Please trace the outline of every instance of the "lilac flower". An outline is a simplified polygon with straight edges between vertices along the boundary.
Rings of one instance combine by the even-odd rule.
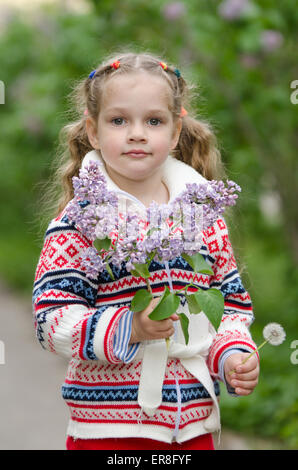
[[[99,166],[96,162],[90,162],[88,167],[80,170],[79,177],[73,177],[74,197],[72,201],[67,205],[66,213],[71,223],[74,223],[83,233],[86,237],[93,241],[97,238],[104,238],[108,236],[112,230],[117,227],[118,220],[117,216],[118,200],[117,195],[113,192],[107,190],[107,185],[104,177],[100,171]]]
[[[170,21],[174,21],[179,18],[185,14],[185,5],[181,2],[173,2],[166,4],[163,8],[163,14],[166,19]]]
[[[243,16],[251,6],[251,2],[248,0],[225,0],[219,5],[218,10],[219,13],[222,18],[227,19],[225,20],[231,21],[239,19],[243,17]]]
[[[281,47],[282,44],[284,39],[282,34],[278,31],[272,30],[264,30],[261,34],[261,35],[260,39],[263,50],[268,53],[274,52],[276,50]]]
[[[84,251],[82,259],[82,266],[86,271],[86,276],[92,279],[93,278],[97,278],[99,273],[100,272],[101,272],[105,269],[105,265],[97,250],[93,247],[89,247]]]
[[[240,60],[243,67],[247,69],[253,69],[257,67],[260,63],[260,59],[252,54],[243,54],[240,56]]]
[[[180,197],[176,199],[183,207],[183,212],[187,214],[191,205],[197,205],[201,206],[201,210],[199,226],[199,230],[204,230],[214,223],[217,218],[224,212],[225,207],[234,205],[237,197],[234,191],[241,191],[241,188],[237,184],[232,181],[227,181],[227,188],[222,181],[211,180],[207,185],[188,184],[186,185],[187,189],[182,193]],[[196,214],[194,210],[192,214]]]

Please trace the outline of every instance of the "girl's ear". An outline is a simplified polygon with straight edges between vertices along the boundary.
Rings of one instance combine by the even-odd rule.
[[[173,150],[177,146],[180,136],[182,128],[182,120],[180,117],[174,125],[174,130],[172,140],[172,144],[171,149]]]
[[[98,136],[97,127],[94,123],[94,122],[91,118],[87,118],[86,121],[86,130],[90,144],[94,149],[99,150],[100,148],[99,144],[99,140]]]

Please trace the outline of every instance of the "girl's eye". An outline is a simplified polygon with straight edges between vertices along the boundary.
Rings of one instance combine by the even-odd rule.
[[[116,119],[112,119],[112,122],[116,124],[117,125],[121,125],[123,120],[123,118],[114,118]],[[120,121],[122,122],[119,122]]]
[[[161,120],[157,118],[152,118],[151,120],[150,118],[151,125],[153,120],[153,126],[154,126],[158,125],[155,123],[157,122],[161,123]]]
[[[117,126],[123,125],[122,124],[124,120],[123,118],[114,118],[113,120],[112,118],[112,123],[113,123]],[[160,123],[161,123],[161,120],[157,118],[152,118],[147,122],[150,122],[151,125],[156,126]]]

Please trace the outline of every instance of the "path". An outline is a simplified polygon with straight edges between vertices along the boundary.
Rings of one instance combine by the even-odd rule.
[[[68,421],[68,411],[60,393],[60,388],[63,382],[67,365],[64,359],[42,349],[35,337],[31,309],[31,299],[17,294],[0,282],[0,345],[4,346],[5,357],[0,352],[0,450],[55,450],[65,450],[65,434]],[[223,429],[220,450],[243,450],[247,449],[274,448],[271,444],[264,441],[254,441],[246,439]]]

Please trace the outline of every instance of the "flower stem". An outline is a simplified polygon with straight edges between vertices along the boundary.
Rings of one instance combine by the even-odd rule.
[[[265,340],[262,344],[241,362],[241,365],[245,364],[251,357],[265,345],[268,341],[269,340]],[[234,369],[229,372],[229,375],[231,375],[237,371]]]
[[[151,295],[152,293],[152,289],[150,284],[149,279],[146,278],[145,280],[146,282],[147,288],[150,293]]]

